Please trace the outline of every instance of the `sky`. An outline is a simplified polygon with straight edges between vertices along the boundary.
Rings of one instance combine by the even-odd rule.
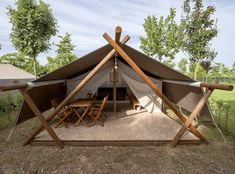
[[[67,32],[72,34],[72,43],[76,45],[74,53],[80,57],[106,44],[107,43],[102,36],[104,32],[109,33],[113,38],[116,25],[121,25],[123,31],[122,34],[123,38],[127,33],[131,38],[127,44],[139,50],[140,43],[139,36],[145,34],[142,24],[144,23],[144,19],[149,15],[155,15],[156,17],[168,15],[170,7],[176,8],[177,12],[176,20],[179,21],[182,10],[182,6],[183,0],[121,0],[88,0],[45,0],[45,2],[49,4],[54,16],[57,20],[59,26],[57,35],[63,35]],[[216,11],[213,17],[219,19],[217,24],[219,31],[217,38],[213,39],[212,46],[218,53],[215,62],[221,62],[230,68],[235,60],[235,0],[204,0],[204,6],[212,5],[216,7]],[[6,13],[7,12],[6,7],[10,6],[14,7],[14,0],[0,0],[0,43],[3,47],[0,51],[0,56],[7,53],[15,52],[15,50],[11,43],[9,36],[11,29],[11,24],[9,23],[9,19]],[[50,51],[46,53],[41,53],[38,57],[40,64],[47,64],[46,56],[55,56],[55,46],[52,46]],[[59,38],[55,36],[51,39],[51,43],[59,43]],[[178,54],[175,61],[178,62],[184,55],[182,54]]]

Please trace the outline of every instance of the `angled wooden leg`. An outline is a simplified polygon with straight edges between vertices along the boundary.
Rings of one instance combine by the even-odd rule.
[[[179,141],[182,136],[183,136],[185,132],[193,121],[194,119],[200,111],[213,91],[212,89],[209,89],[200,100],[190,115],[182,126],[181,128],[171,143],[172,146],[176,146],[176,145]]]
[[[102,126],[104,126],[104,120],[103,122],[102,118],[99,117],[99,115],[93,116],[95,115],[89,114],[90,117],[94,119],[89,123],[89,121],[87,125],[88,127],[92,126],[95,122],[97,122]],[[100,118],[101,120],[99,120]]]
[[[43,116],[42,114],[32,99],[27,92],[27,90],[25,89],[19,89],[20,94],[21,93],[28,105],[34,113],[39,119],[44,127],[48,132],[50,135],[54,140],[59,147],[63,148],[63,144],[58,137],[54,131],[49,125],[46,120]]]
[[[56,129],[59,125],[63,124],[65,127],[66,128],[67,128],[67,124],[68,124],[65,120],[71,113],[72,115],[72,112],[68,114],[65,112],[63,112],[64,114],[63,118],[60,118],[58,122],[55,127]]]
[[[75,126],[79,126],[78,125],[81,121],[85,124],[86,124],[84,120],[83,119],[84,117],[87,113],[89,109],[89,107],[87,107],[83,114],[80,116],[79,115],[80,118],[79,119],[75,124]],[[79,112],[78,114],[76,110],[74,110],[76,114],[80,115],[79,114]]]
[[[67,115],[65,115],[62,119],[61,118],[57,124],[56,124],[55,128],[56,128],[61,124],[63,123],[64,125],[65,121],[64,121],[67,117]]]

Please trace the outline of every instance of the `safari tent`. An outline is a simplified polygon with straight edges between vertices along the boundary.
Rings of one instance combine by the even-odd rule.
[[[177,143],[182,144],[198,144],[202,142],[206,142],[205,138],[195,125],[194,120],[196,116],[211,119],[211,113],[207,101],[214,89],[232,90],[233,86],[218,84],[208,84],[195,81],[189,77],[167,66],[131,47],[125,43],[129,40],[129,36],[125,36],[121,41],[120,38],[122,29],[116,26],[115,35],[115,39],[113,39],[106,33],[102,36],[107,40],[108,44],[86,55],[67,65],[29,83],[19,83],[14,85],[4,86],[0,87],[2,91],[18,89],[25,98],[18,116],[16,124],[19,124],[34,117],[38,117],[42,124],[28,136],[24,142],[24,145],[28,144],[45,145],[58,145],[62,147],[65,145],[149,145],[171,143],[174,147]],[[98,125],[87,127],[80,124],[66,127],[62,125],[56,128],[54,125],[56,117],[60,111],[71,103],[80,99],[90,98],[90,94],[93,100],[102,101],[105,96],[108,96],[107,104],[102,112],[106,115],[106,120],[102,126]],[[64,98],[54,109],[51,100],[57,98]],[[46,118],[42,114],[43,112],[51,110]],[[175,117],[171,118],[166,110],[171,111]]]

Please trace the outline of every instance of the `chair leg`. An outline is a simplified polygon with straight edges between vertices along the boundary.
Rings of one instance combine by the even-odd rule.
[[[101,114],[102,117],[101,117],[105,122],[106,118],[106,114],[102,113]]]
[[[64,121],[68,116],[69,115],[65,115],[57,124],[55,127],[56,129],[60,124],[64,123]]]
[[[90,119],[93,118],[93,121],[92,122],[87,124],[88,127],[92,127],[90,126],[94,125],[95,122],[98,122],[103,128],[104,126],[104,121],[102,120],[98,120],[102,118],[98,116],[96,116],[96,117],[91,114],[90,115]]]

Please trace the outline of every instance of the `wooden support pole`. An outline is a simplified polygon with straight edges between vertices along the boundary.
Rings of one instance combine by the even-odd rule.
[[[118,45],[119,44],[122,30],[123,29],[119,26],[117,26],[115,30],[115,41]]]
[[[21,83],[23,84],[16,82],[18,83],[16,83],[13,85],[0,85],[0,91],[7,91],[21,89],[27,88],[31,88],[43,86],[56,84],[63,83],[67,80],[65,79],[61,80],[53,80],[49,81],[35,82]]]
[[[176,145],[179,141],[180,139],[188,128],[191,123],[192,123],[194,119],[198,114],[201,110],[205,104],[208,98],[209,98],[213,91],[213,89],[209,89],[200,100],[190,115],[182,126],[181,128],[171,143],[172,146],[176,146]]]
[[[54,131],[48,124],[46,120],[43,116],[42,114],[32,99],[29,95],[26,89],[19,89],[20,94],[21,93],[24,98],[24,99],[27,103],[33,112],[39,119],[41,121],[42,125],[48,132],[53,139],[59,147],[63,148],[64,147],[63,144],[58,137]]]
[[[86,77],[77,85],[74,89],[64,100],[57,108],[55,108],[54,112],[50,115],[48,116],[47,120],[48,122],[52,120],[62,108],[68,104],[71,98],[75,96],[89,80],[103,67],[105,63],[113,57],[116,52],[115,49],[112,49],[103,59]],[[23,144],[23,145],[27,145],[34,137],[42,131],[43,127],[42,125],[36,129],[33,133],[29,135]],[[126,38],[125,36],[121,42],[123,44],[124,44],[128,41],[130,37],[127,34]]]
[[[16,84],[12,85],[4,85],[0,86],[0,91],[8,91],[12,90],[23,89],[29,87],[29,85],[27,84]]]
[[[156,86],[148,77],[135,63],[122,49],[107,33],[104,33],[103,36],[106,40],[117,52],[133,69],[151,88],[163,101],[179,118],[181,121],[185,122],[186,120],[186,118],[179,112],[178,111],[169,100]],[[190,125],[190,131],[202,141],[206,141],[203,135],[191,124]]]
[[[117,69],[116,71],[117,65],[117,59],[115,56],[114,60],[113,73],[113,112],[116,113],[116,73]]]
[[[200,87],[204,87],[212,89],[217,89],[231,91],[233,90],[233,85],[219,84],[212,83],[212,84],[205,83],[201,83],[200,86]]]

